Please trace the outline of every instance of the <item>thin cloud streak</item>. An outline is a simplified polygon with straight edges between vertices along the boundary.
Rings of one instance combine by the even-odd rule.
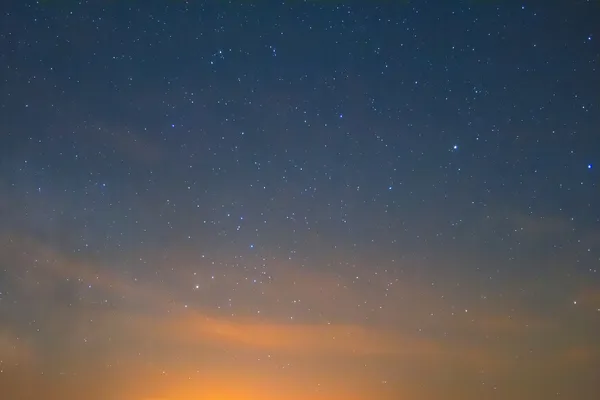
[[[375,325],[361,325],[354,323],[282,323],[277,320],[255,316],[224,317],[212,315],[196,307],[186,308],[184,302],[163,286],[140,283],[90,263],[81,262],[33,239],[3,237],[10,246],[3,246],[1,256],[7,259],[19,258],[23,261],[38,260],[37,267],[28,271],[21,281],[25,290],[40,292],[40,281],[48,285],[68,279],[79,280],[88,283],[130,304],[144,304],[146,311],[123,309],[113,310],[89,309],[82,320],[82,331],[89,328],[88,319],[93,318],[96,326],[103,326],[127,336],[160,342],[167,346],[186,346],[192,350],[210,345],[267,351],[301,357],[316,357],[328,354],[346,357],[385,357],[427,363],[454,362],[469,368],[508,369],[515,365],[515,360],[497,348],[469,342],[468,337],[481,338],[487,335],[525,337],[533,333],[539,333],[554,326],[543,321],[523,316],[482,315],[474,320],[463,315],[455,317],[451,325],[464,334],[460,341],[430,337],[397,326],[388,328]],[[303,286],[328,281],[311,274],[294,276],[293,282],[301,282]],[[351,291],[344,291],[343,301],[347,307],[354,302]]]

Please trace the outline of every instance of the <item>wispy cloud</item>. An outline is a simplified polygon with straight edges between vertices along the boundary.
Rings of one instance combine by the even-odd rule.
[[[138,329],[142,327],[146,331],[178,343],[200,344],[208,341],[299,355],[311,355],[329,353],[345,355],[373,355],[436,358],[444,355],[448,350],[434,341],[383,330],[371,329],[356,325],[324,324],[285,324],[260,320],[256,318],[217,318],[193,312],[159,319],[148,317],[135,318],[131,320],[132,328]]]
[[[311,355],[327,353],[355,356],[374,355],[432,360],[459,356],[450,344],[395,329],[349,323],[283,323],[259,317],[218,317],[197,309],[185,308],[183,302],[161,286],[140,283],[103,269],[71,259],[49,247],[30,239],[5,238],[12,246],[12,255],[38,261],[36,268],[27,272],[21,272],[32,276],[22,276],[21,283],[26,290],[33,291],[38,295],[43,292],[41,286],[70,279],[80,281],[97,286],[128,302],[142,304],[154,309],[151,314],[129,312],[125,310],[95,313],[94,317],[97,321],[105,318],[105,326],[121,326],[135,332],[169,342],[193,345],[216,343],[275,351],[298,355]],[[303,279],[298,276],[293,276],[293,282],[308,287],[316,282],[327,283],[309,275]],[[346,307],[354,300],[350,293],[342,300]],[[4,246],[5,253],[11,246]]]
[[[542,331],[548,332],[548,330],[556,328],[556,326],[552,321],[533,316],[517,315],[485,315],[477,319],[476,324],[484,333],[491,334],[496,334],[525,335],[529,333],[538,333]]]
[[[27,365],[34,361],[34,351],[32,345],[28,340],[21,337],[7,328],[2,328],[0,324],[0,359],[4,368],[21,365]]]
[[[165,153],[157,142],[153,140],[148,132],[139,132],[122,127],[114,127],[104,123],[98,123],[90,126],[88,130],[78,131],[78,135],[86,135],[86,141],[82,142],[83,150],[88,152],[97,151],[98,146],[108,146],[113,147],[110,150],[114,151],[127,161],[132,161],[144,165],[151,165],[159,162],[163,160]]]
[[[80,260],[32,239],[5,237],[0,256],[30,265],[36,259],[35,268],[15,272],[20,278],[22,289],[38,296],[55,292],[54,286],[69,279],[80,283],[87,288],[90,284],[121,302],[119,308],[93,307],[88,304],[73,327],[77,339],[99,335],[112,338],[118,352],[124,349],[117,345],[119,337],[142,342],[160,343],[160,348],[186,348],[190,351],[201,351],[207,347],[260,351],[299,358],[332,357],[370,357],[401,360],[431,365],[454,364],[473,369],[508,370],[517,366],[517,359],[503,350],[502,343],[514,341],[516,336],[526,340],[546,334],[549,329],[556,330],[561,326],[535,316],[516,313],[490,313],[470,311],[441,322],[446,330],[455,332],[454,336],[429,335],[410,328],[415,323],[419,308],[407,313],[405,322],[388,325],[350,321],[293,322],[256,315],[223,316],[197,306],[186,307],[186,299],[163,283],[137,281],[116,270]],[[329,299],[324,295],[335,288],[339,289],[337,307],[353,307],[360,297],[339,277],[313,272],[285,274],[271,283],[271,301],[282,297],[288,290],[295,296],[307,288],[316,300],[309,307],[318,307],[318,303]],[[67,305],[56,303],[55,315],[74,313]],[[498,338],[497,345],[483,340],[489,335]],[[556,355],[566,353],[567,348],[562,347],[552,350]],[[582,358],[580,352],[572,351],[570,359]],[[438,327],[426,325],[427,331],[435,331]],[[596,294],[587,294],[591,300]],[[48,302],[56,301],[49,297]]]
[[[507,219],[513,227],[515,232],[536,237],[549,235],[564,234],[573,229],[573,222],[566,217],[556,216],[552,216],[534,215],[517,212],[508,215]]]
[[[598,346],[586,345],[580,345],[571,347],[563,351],[560,355],[558,361],[561,363],[567,364],[570,366],[587,366],[593,362],[597,362],[600,349]]]
[[[596,310],[600,310],[600,288],[595,287],[591,286],[584,286],[579,292],[576,297],[576,302],[581,305],[585,307],[592,308]]]
[[[112,138],[116,149],[126,157],[142,164],[153,164],[159,162],[163,159],[164,153],[158,145],[142,134],[129,131],[121,131],[113,131],[109,134]]]
[[[122,319],[130,329],[150,333],[172,341],[194,344],[213,341],[300,354],[330,352],[343,354],[436,357],[446,352],[441,345],[434,341],[400,334],[396,332],[350,324],[334,324],[330,323],[314,324],[284,324],[272,322],[257,318],[220,318],[195,310],[185,310],[183,302],[172,308],[184,311],[159,317],[155,314],[149,315],[124,314]],[[177,300],[167,291],[156,285],[140,283],[125,279],[105,270],[101,271],[93,266],[71,260],[50,248],[32,240],[7,239],[14,245],[13,252],[21,255],[26,252],[30,257],[41,261],[34,272],[45,276],[47,282],[68,279],[79,280],[101,287],[118,295],[118,297],[163,308]],[[33,277],[23,277],[22,284],[28,289],[40,293],[40,275]],[[117,316],[113,311],[105,316],[114,320]]]

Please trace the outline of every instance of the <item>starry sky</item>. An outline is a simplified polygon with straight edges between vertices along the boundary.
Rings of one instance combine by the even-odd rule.
[[[600,2],[426,1],[23,1],[2,1],[0,31],[0,398],[19,400],[275,400],[489,400],[596,399],[600,389],[600,188]]]

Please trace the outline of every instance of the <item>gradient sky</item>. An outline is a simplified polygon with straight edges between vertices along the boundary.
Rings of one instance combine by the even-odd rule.
[[[509,1],[350,2],[334,1],[14,1],[2,1],[0,24],[0,398],[14,400],[441,400],[594,400],[600,392],[600,187],[600,2],[592,1],[520,3]]]

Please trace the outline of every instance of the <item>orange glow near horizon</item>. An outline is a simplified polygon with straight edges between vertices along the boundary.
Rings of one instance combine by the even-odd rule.
[[[444,304],[429,286],[395,282],[394,291],[385,290],[386,282],[373,280],[358,293],[349,282],[340,286],[341,278],[322,273],[299,273],[283,265],[278,268],[279,278],[265,290],[263,309],[277,310],[277,303],[293,304],[301,292],[311,293],[303,303],[333,317],[329,320],[287,320],[278,315],[216,314],[199,307],[189,307],[185,297],[178,299],[160,285],[135,281],[90,264],[32,241],[9,239],[8,254],[17,261],[50,260],[31,271],[21,290],[51,299],[56,288],[71,280],[96,289],[100,299],[111,298],[129,302],[130,307],[114,309],[99,307],[95,303],[83,304],[76,310],[55,303],[51,316],[40,315],[37,324],[65,341],[59,353],[36,345],[42,337],[22,334],[0,325],[1,386],[9,393],[18,393],[13,398],[33,399],[47,391],[78,399],[95,387],[98,399],[134,400],[307,400],[396,400],[399,396],[418,400],[475,398],[482,393],[465,389],[476,387],[482,371],[504,383],[504,393],[522,393],[519,381],[511,378],[517,370],[532,379],[538,376],[557,376],[568,371],[584,371],[597,361],[598,353],[594,343],[576,340],[573,327],[533,314],[511,312],[509,306],[500,306],[493,312],[473,308],[440,316],[435,322],[427,310],[444,308]],[[359,321],[344,313],[365,298],[376,304],[383,291],[391,302],[394,296],[415,305],[399,309],[378,309],[373,322]],[[528,343],[545,335],[561,338],[534,357],[516,358],[515,354],[529,353]],[[45,373],[55,367],[56,359],[68,376],[77,376],[77,380],[67,385]],[[586,288],[580,296],[582,310],[587,310],[599,296]],[[443,327],[445,335],[424,334]],[[232,270],[227,279],[239,279]]]

